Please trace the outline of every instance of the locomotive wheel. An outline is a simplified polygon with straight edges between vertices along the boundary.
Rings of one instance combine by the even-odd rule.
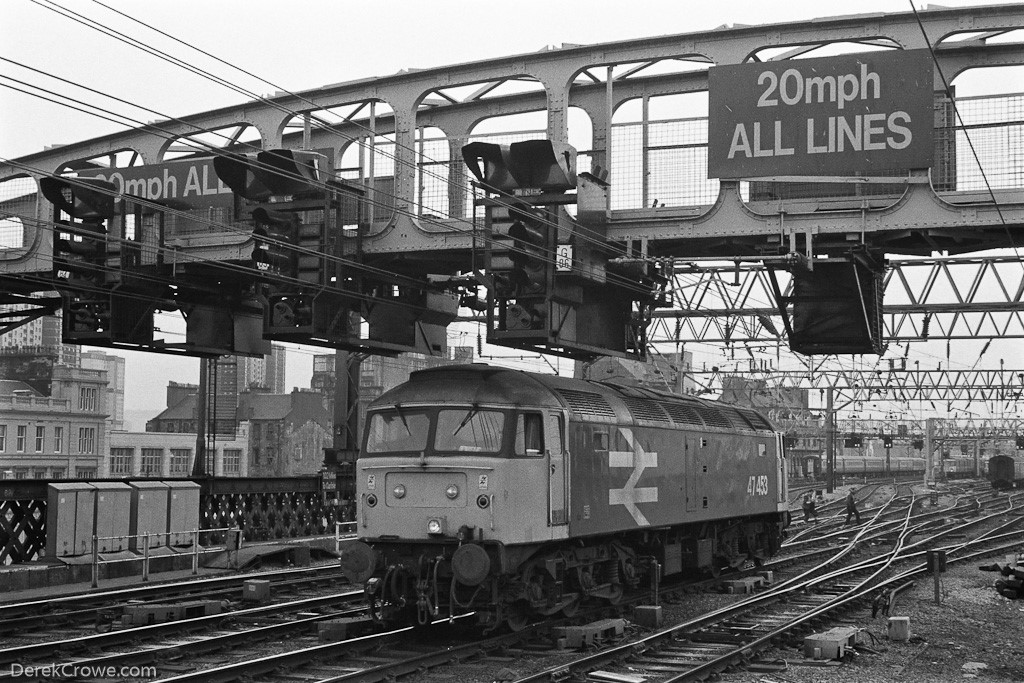
[[[579,611],[582,601],[580,598],[576,598],[569,603],[563,606],[560,611],[563,616],[570,618],[576,615]]]
[[[529,624],[530,610],[529,603],[523,600],[517,600],[507,607],[506,614],[506,624],[511,632],[520,632]]]

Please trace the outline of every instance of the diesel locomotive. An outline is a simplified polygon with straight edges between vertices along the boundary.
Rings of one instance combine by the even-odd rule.
[[[572,614],[584,600],[614,603],[647,579],[686,572],[717,574],[723,568],[764,560],[778,551],[788,525],[786,466],[782,437],[764,417],[753,410],[649,389],[471,364],[423,370],[371,403],[368,409],[356,476],[358,538],[343,549],[340,565],[349,581],[363,586],[375,618],[388,623],[411,620],[421,624],[474,611],[483,626],[521,628],[531,619],[556,613]]]

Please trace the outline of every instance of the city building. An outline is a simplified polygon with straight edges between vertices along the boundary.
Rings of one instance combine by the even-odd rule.
[[[108,421],[112,430],[124,430],[125,368],[126,363],[123,357],[96,350],[81,351],[80,358],[80,366],[86,369],[105,370],[107,381],[105,404],[109,413]]]
[[[320,472],[324,458],[323,449],[331,446],[332,417],[325,407],[322,395],[309,389],[295,389],[289,394],[275,394],[260,388],[240,393],[232,423],[238,427],[230,432],[219,429],[211,438],[230,441],[244,430],[246,434],[245,465],[238,469],[247,476],[288,476]],[[198,386],[171,382],[167,388],[168,408],[147,422],[147,434],[189,434],[194,447],[198,418]]]
[[[197,444],[197,433],[179,432],[169,433],[122,431],[111,431],[109,439],[110,449],[103,476],[114,478],[175,478],[191,476]],[[248,477],[249,424],[242,422],[235,433],[229,436],[218,436],[207,447],[207,471],[218,477]]]
[[[62,318],[59,314],[42,316],[21,325],[0,335],[0,350],[13,349],[23,352],[31,352],[34,348],[37,352],[56,355],[55,363],[78,367],[81,348],[78,344],[62,344]],[[4,311],[24,310],[29,307],[24,305],[14,304],[1,307]]]
[[[250,476],[289,476],[315,474],[321,470],[324,459],[324,449],[332,445],[332,415],[325,409],[321,394],[308,389],[295,389],[289,394],[272,394],[261,391],[246,392],[241,395],[238,413],[239,422],[249,422],[249,458],[248,471]]]
[[[56,365],[51,365],[49,379],[46,383],[38,374],[36,382],[49,384],[49,396],[24,381],[8,379],[0,380],[0,476],[13,479],[36,478],[94,478],[103,474],[107,439],[107,411],[106,371]]]

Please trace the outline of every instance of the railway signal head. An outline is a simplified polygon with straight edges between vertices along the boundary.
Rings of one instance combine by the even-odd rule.
[[[217,177],[236,194],[249,201],[264,201],[273,197],[292,196],[302,194],[321,192],[320,184],[324,181],[323,174],[326,167],[326,157],[316,152],[305,150],[276,149],[263,151],[256,154],[229,154],[217,156],[213,162]]]
[[[549,283],[549,271],[553,266],[555,254],[555,229],[546,211],[537,207],[524,206],[512,208],[509,212],[514,221],[507,232],[513,243],[513,249],[510,256],[513,266],[511,276],[512,284],[517,296],[541,295],[545,294]]]
[[[293,278],[297,277],[298,263],[296,248],[299,236],[299,219],[296,213],[269,210],[261,206],[253,211],[254,226],[253,235],[255,243],[252,255],[253,265],[259,272]]]
[[[113,184],[99,179],[87,178],[79,179],[48,177],[40,180],[41,193],[54,205],[56,229],[53,250],[53,274],[60,288],[78,291],[94,291],[106,282],[107,235],[106,221],[114,216],[117,191]]]
[[[894,444],[893,436],[888,434],[883,435],[883,446],[887,449],[891,449]]]
[[[1024,435],[1018,435],[1016,438],[1016,450],[1024,450]]]
[[[490,191],[511,194],[518,190],[540,190],[546,192],[563,192],[576,187],[576,150],[571,145],[545,140],[527,140],[506,145],[477,141],[463,146],[462,155],[470,171],[478,181]]]

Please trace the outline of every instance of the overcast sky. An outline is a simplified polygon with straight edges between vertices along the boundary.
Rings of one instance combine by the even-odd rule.
[[[906,0],[852,0],[848,2],[736,0],[709,2],[590,0],[583,2],[523,0],[504,4],[447,0],[377,0],[372,2],[231,0],[126,1],[122,0],[4,0],[0,28],[0,56],[175,117],[240,103],[245,97],[141,52],[46,8],[59,4],[104,25],[140,39],[263,95],[275,88],[228,69],[111,11],[108,6],[239,66],[281,87],[292,91],[369,77],[390,75],[402,69],[440,66],[530,52],[561,43],[587,44],[713,29],[721,25],[778,23],[843,14],[910,11]],[[0,87],[0,158],[13,158],[42,150],[47,145],[74,142],[121,130],[120,126]],[[129,352],[127,409],[161,409],[166,380],[197,381],[198,362]],[[289,356],[288,386],[308,386],[314,350],[293,348]],[[0,73],[69,94],[68,88],[3,60]],[[951,0],[941,5],[954,7],[1009,3]],[[129,112],[124,104],[106,103],[112,110]],[[99,102],[97,97],[81,93],[84,100]]]

